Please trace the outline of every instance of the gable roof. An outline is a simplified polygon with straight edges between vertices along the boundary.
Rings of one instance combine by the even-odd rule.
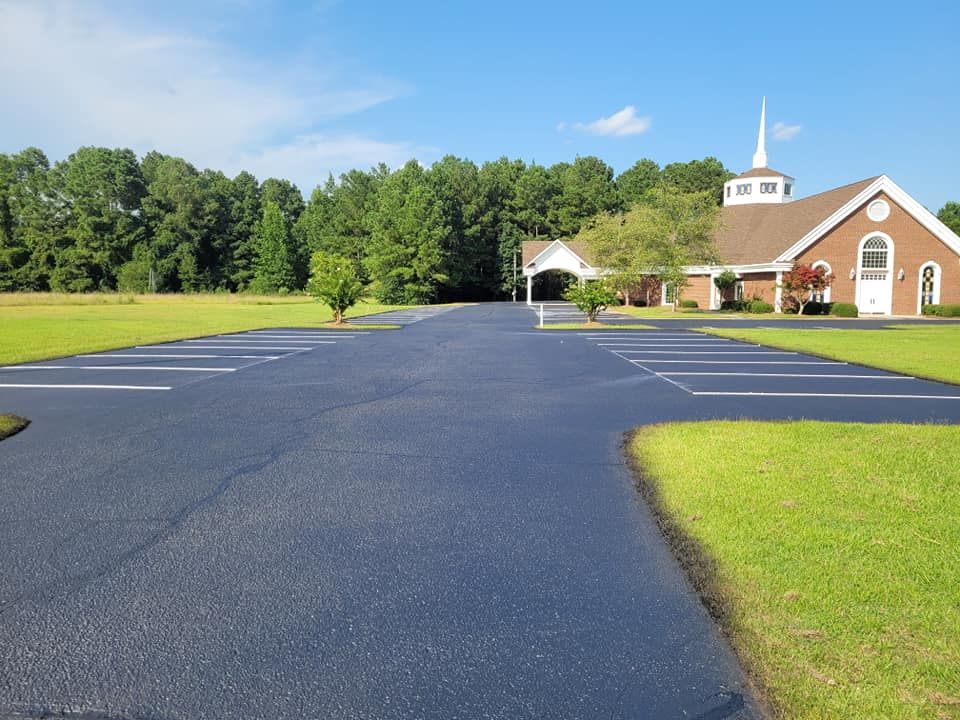
[[[561,243],[584,262],[588,265],[593,266],[593,256],[587,243],[581,241],[567,240],[547,240],[545,241],[523,241],[522,246],[522,267],[526,267],[551,246],[556,243]]]
[[[882,192],[945,245],[956,254],[960,255],[960,237],[886,175],[882,175],[875,178],[864,188],[780,254],[775,261],[791,261],[877,194]]]
[[[764,204],[724,206],[721,212],[721,224],[716,237],[719,253],[725,264],[735,265],[761,263],[777,260],[784,256],[784,251],[796,244],[825,220],[842,208],[880,178],[874,177],[784,204]]]

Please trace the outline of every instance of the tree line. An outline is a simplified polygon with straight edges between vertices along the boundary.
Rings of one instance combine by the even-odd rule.
[[[363,285],[380,301],[412,303],[504,297],[512,291],[514,258],[523,240],[575,236],[593,216],[625,211],[655,187],[668,187],[683,193],[706,193],[719,203],[723,182],[733,176],[715,157],[661,166],[644,158],[619,175],[598,157],[588,156],[547,166],[506,158],[480,164],[448,155],[428,168],[413,160],[393,171],[382,164],[369,170],[351,170],[316,187],[307,202],[293,182],[273,177],[260,182],[246,170],[232,179],[217,170],[199,170],[184,159],[150,151],[140,160],[132,150],[84,147],[54,165],[37,147],[0,157],[0,291],[247,292],[259,293],[296,292],[307,287],[310,258],[316,251],[350,258]]]

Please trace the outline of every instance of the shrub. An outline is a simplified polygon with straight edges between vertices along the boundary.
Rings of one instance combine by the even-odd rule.
[[[687,299],[682,299],[680,303],[680,308],[695,309],[699,307],[697,300]]]
[[[941,317],[960,317],[960,304],[931,304],[923,306],[922,311],[923,315],[929,315]]]
[[[721,304],[720,311],[734,311],[739,312],[746,311],[749,304],[747,301],[741,300],[724,300]]]
[[[749,313],[756,314],[763,314],[772,313],[774,309],[773,305],[765,301],[757,299],[750,301],[746,309]]]
[[[632,305],[635,307],[646,307],[647,305],[647,301],[643,299],[640,299],[632,301]]]
[[[342,324],[345,311],[354,305],[361,298],[362,288],[351,259],[321,252],[315,252],[311,259],[311,276],[308,286],[308,292],[331,309],[335,324]]]
[[[831,307],[831,315],[838,317],[859,317],[858,309],[856,305],[851,303],[841,303],[833,303]]]
[[[810,301],[804,306],[801,315],[820,315],[824,314],[823,305],[822,303],[815,301]]]
[[[615,292],[602,281],[589,281],[582,285],[576,284],[567,289],[563,295],[564,299],[574,303],[580,311],[586,314],[588,322],[595,322],[597,315],[617,299]]]

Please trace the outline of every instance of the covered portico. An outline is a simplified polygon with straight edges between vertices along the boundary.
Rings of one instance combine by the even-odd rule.
[[[533,304],[534,277],[550,271],[557,271],[571,274],[576,277],[579,283],[600,278],[603,274],[602,270],[593,266],[588,260],[589,252],[584,244],[572,241],[553,240],[555,241],[527,241],[523,243],[522,250],[523,263],[522,272],[526,278],[527,304]]]

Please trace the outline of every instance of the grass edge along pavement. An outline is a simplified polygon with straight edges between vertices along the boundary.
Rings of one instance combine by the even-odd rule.
[[[892,325],[877,329],[857,328],[695,328],[696,332],[792,351],[797,351],[826,359],[842,361],[941,382],[960,384],[960,323],[925,323],[909,325]]]
[[[0,413],[0,440],[7,438],[23,430],[29,425],[30,421],[25,418],[16,415]]]
[[[960,526],[951,521],[960,514],[960,426],[813,422],[761,422],[742,420],[671,423],[637,428],[626,436],[626,453],[640,491],[652,509],[660,527],[698,593],[727,636],[776,717],[804,719],[825,718],[960,718],[960,556]]]
[[[581,330],[598,331],[602,332],[607,331],[627,331],[658,330],[654,326],[638,324],[626,325],[609,325],[601,323],[554,323],[552,324],[546,324],[542,327],[538,325],[533,327],[540,330]]]
[[[130,299],[120,296],[88,296],[83,303],[72,297],[61,298],[46,294],[38,296],[38,303],[31,306],[25,294],[0,295],[0,365],[37,361],[146,344],[152,344],[267,328],[292,327],[332,330],[330,310],[310,298],[300,297],[259,298],[248,300],[226,295],[166,296],[140,296]],[[387,329],[380,323],[358,326],[348,325],[351,318],[411,307],[360,303],[348,312],[347,325],[336,329],[347,331]]]

